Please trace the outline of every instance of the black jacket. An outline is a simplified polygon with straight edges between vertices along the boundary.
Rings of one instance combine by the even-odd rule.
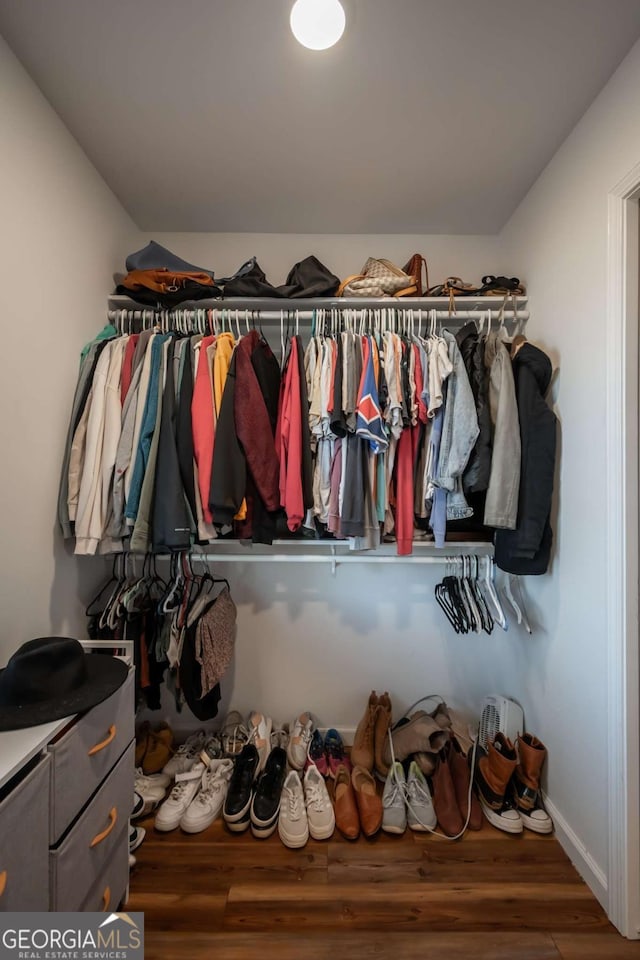
[[[491,452],[492,434],[488,395],[488,371],[484,363],[484,341],[480,339],[474,323],[468,323],[455,335],[468,376],[474,399],[479,427],[479,433],[463,476],[463,486],[466,493],[478,493],[487,490],[491,471]]]
[[[520,425],[522,455],[517,527],[514,531],[503,530],[497,531],[495,541],[495,555],[497,566],[506,571],[518,575],[544,574],[547,570],[552,542],[550,519],[556,451],[556,416],[544,400],[551,380],[552,369],[550,360],[540,349],[529,343],[524,343],[512,361]]]
[[[188,507],[182,480],[176,441],[176,411],[173,360],[173,351],[170,350],[167,364],[165,385],[163,396],[152,514],[152,539],[154,552],[168,552],[189,550],[191,543],[191,527]]]

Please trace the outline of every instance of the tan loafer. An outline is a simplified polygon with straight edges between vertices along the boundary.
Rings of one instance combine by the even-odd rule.
[[[341,763],[336,772],[335,779],[334,798],[335,820],[338,829],[347,840],[354,840],[358,838],[360,831],[360,823],[357,805],[350,773],[346,766]]]
[[[375,781],[370,772],[359,766],[355,766],[352,772],[352,783],[354,790],[362,829],[365,836],[370,837],[377,833],[381,826],[383,815],[383,807],[382,798],[378,795]]]

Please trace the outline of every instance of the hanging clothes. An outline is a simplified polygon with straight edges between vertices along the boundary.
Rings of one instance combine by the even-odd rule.
[[[513,367],[522,452],[517,525],[515,530],[500,530],[495,534],[496,564],[505,571],[519,575],[544,574],[548,567],[553,536],[550,521],[556,451],[557,418],[545,399],[551,381],[552,367],[548,356],[533,344],[524,343],[513,358]]]
[[[347,537],[351,550],[375,549],[382,539],[395,541],[399,555],[412,553],[414,540],[432,534],[437,546],[446,544],[448,524],[468,522],[480,502],[480,520],[496,528],[524,530],[519,518],[537,514],[529,494],[530,462],[519,454],[532,401],[518,396],[503,330],[485,337],[470,323],[456,337],[447,330],[420,336],[406,323],[400,333],[363,315],[358,325],[333,317],[331,332],[319,324],[307,344],[298,333],[288,339],[282,370],[263,335],[254,329],[241,336],[218,331],[210,315],[207,331],[204,310],[196,325],[180,317],[177,330],[152,329],[123,333],[104,331],[87,347],[75,388],[58,499],[58,519],[64,536],[75,535],[77,554],[120,551],[180,553],[223,535],[270,544],[276,536]],[[517,363],[518,377],[530,385],[528,348]],[[537,441],[545,434],[546,418],[534,416],[532,428]],[[170,637],[172,657],[184,633],[174,627]]]

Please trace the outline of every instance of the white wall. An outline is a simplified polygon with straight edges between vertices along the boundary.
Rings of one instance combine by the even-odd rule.
[[[2,266],[2,354],[0,444],[4,461],[0,481],[2,563],[0,581],[0,666],[23,641],[52,632],[86,635],[81,599],[96,572],[70,559],[54,526],[60,465],[81,347],[105,322],[105,293],[110,289],[111,275],[135,240],[137,230],[67,130],[0,37],[0,129],[3,133],[0,154],[0,262]]]
[[[533,312],[528,334],[546,348],[561,368],[554,399],[560,420],[560,458],[557,487],[556,554],[551,576],[530,580],[528,586],[542,631],[516,648],[509,673],[509,688],[526,703],[528,727],[537,733],[550,749],[547,792],[605,878],[607,871],[607,638],[605,630],[605,547],[607,504],[605,500],[604,409],[607,219],[607,193],[640,160],[640,118],[636,109],[640,81],[640,44],[636,45],[546,169],[507,225],[502,236],[509,269],[526,268]]]

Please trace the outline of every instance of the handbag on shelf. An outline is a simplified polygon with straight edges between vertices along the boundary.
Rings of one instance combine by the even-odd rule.
[[[195,271],[171,271],[166,268],[153,268],[155,269],[132,270],[122,279],[116,288],[116,293],[126,295],[139,302],[152,305],[160,303],[166,306],[173,306],[186,301],[220,297],[221,291],[215,284],[211,274]]]
[[[511,294],[516,296],[525,294],[525,289],[517,277],[509,278],[502,276],[485,275],[482,279],[482,286],[480,293],[485,296],[505,296]]]
[[[428,265],[426,260],[421,254],[414,254],[403,268],[404,272],[413,279],[416,287],[416,296],[421,297],[429,290],[429,282]],[[424,271],[425,281],[423,285],[422,281],[422,269],[424,265]]]
[[[477,296],[482,292],[481,288],[473,284],[464,282],[458,277],[448,277],[443,285],[443,296]]]
[[[343,297],[390,297],[415,296],[417,288],[414,278],[386,259],[368,258],[360,274],[348,277],[340,284],[337,295]]]

